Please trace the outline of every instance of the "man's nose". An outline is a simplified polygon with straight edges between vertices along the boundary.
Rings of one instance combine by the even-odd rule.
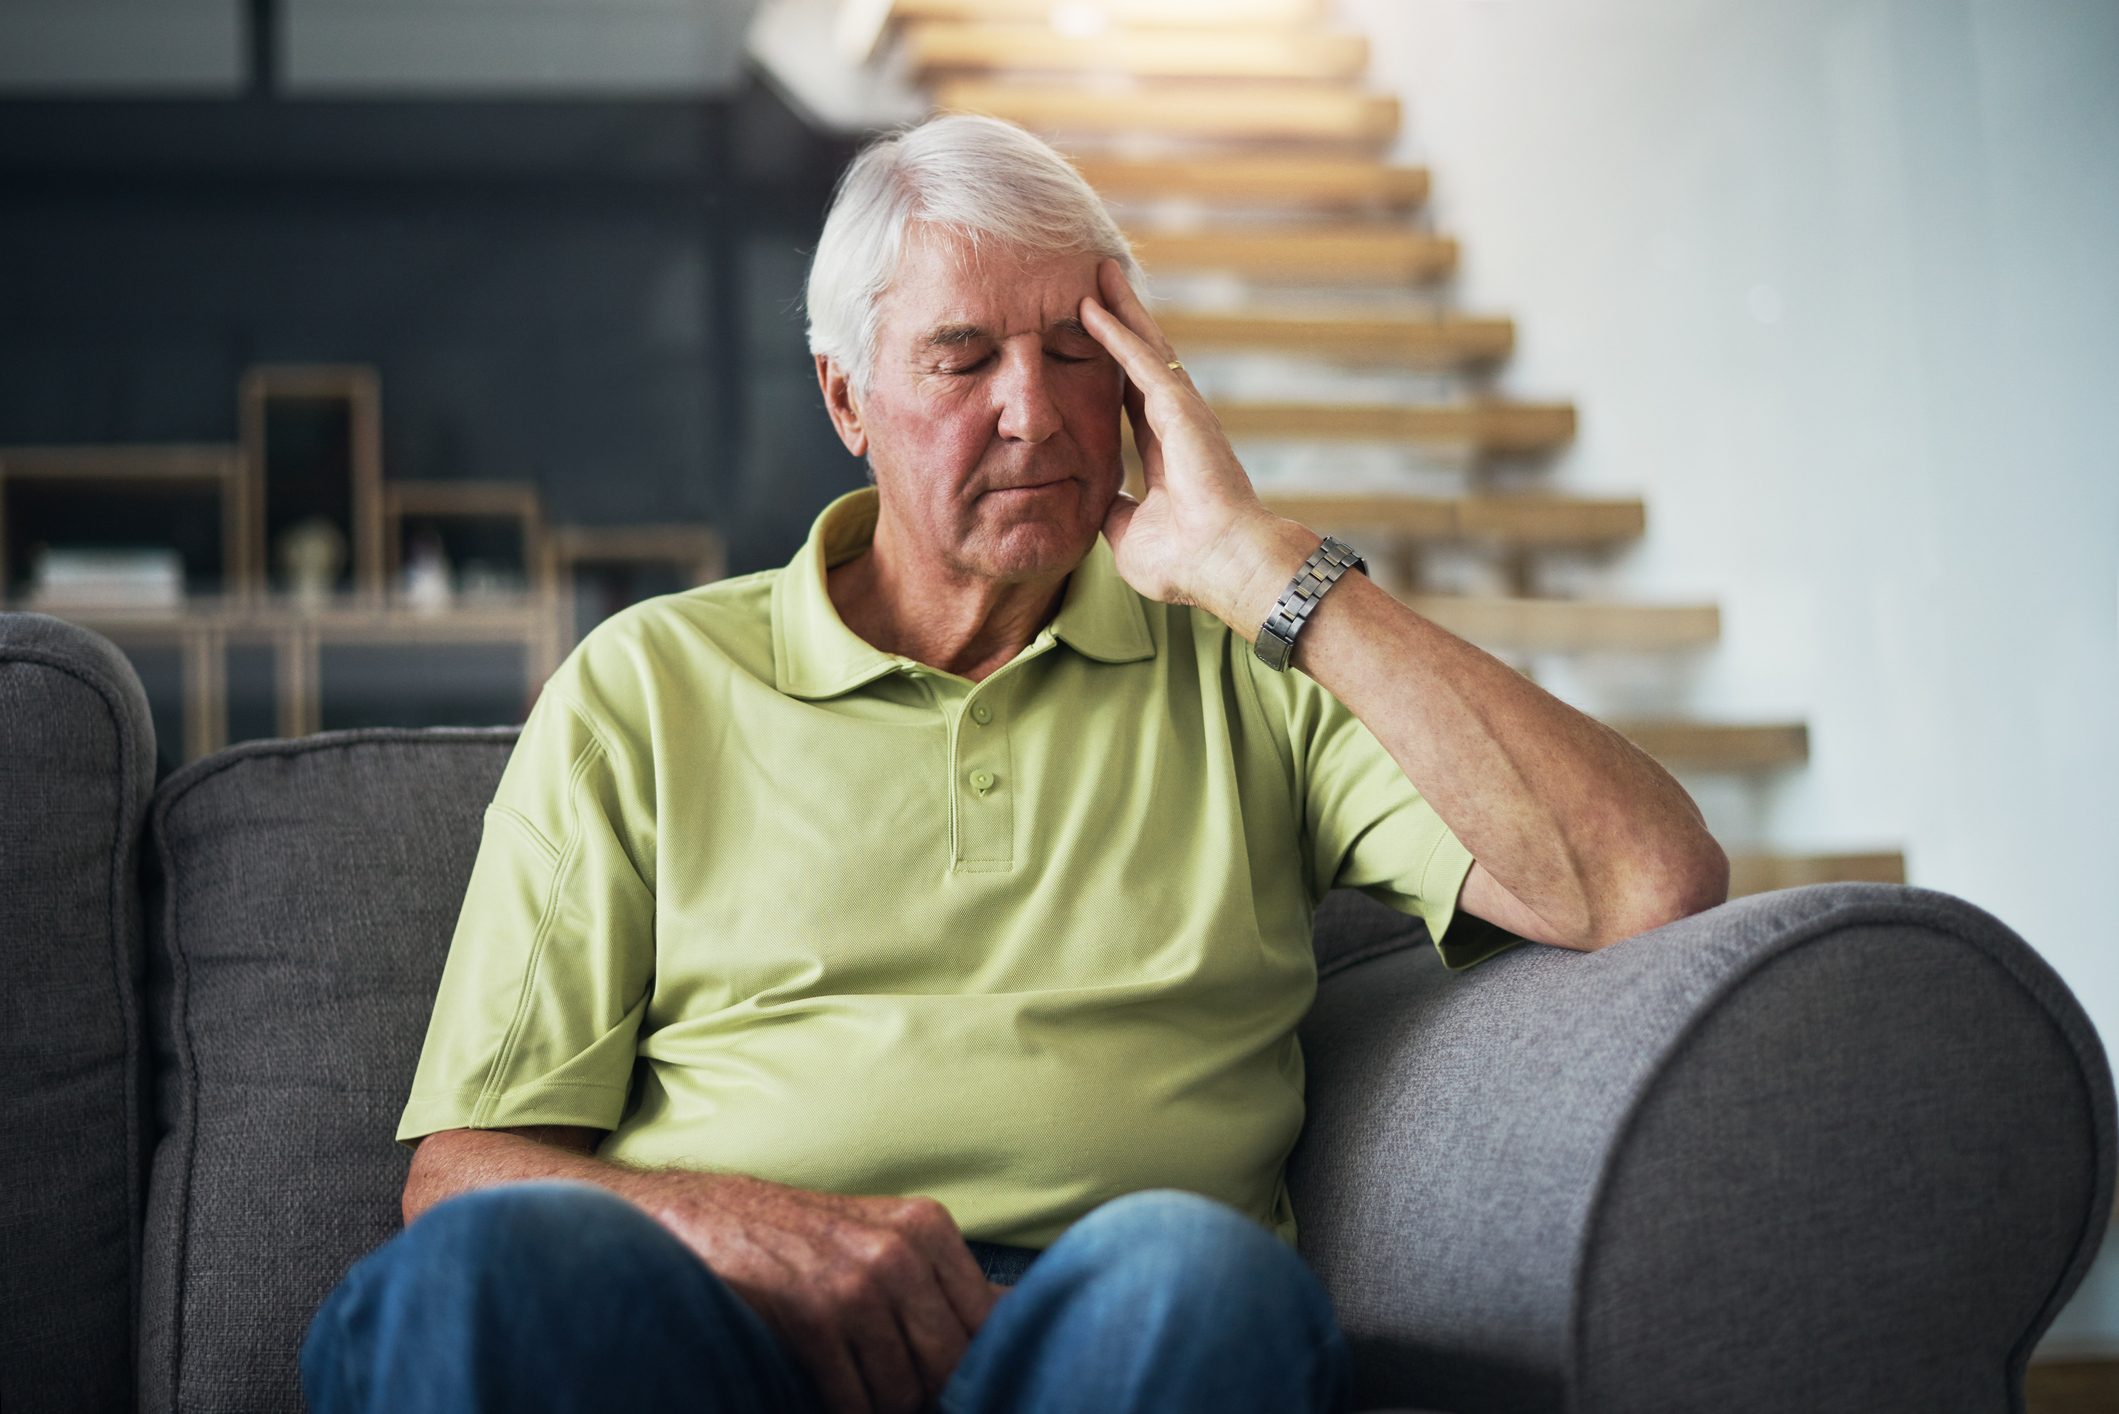
[[[1005,438],[1035,443],[1043,441],[1059,428],[1062,422],[1049,385],[1050,373],[1043,347],[1034,345],[1027,349],[1009,349],[1003,354],[1001,372],[994,386],[1000,405],[998,432]]]

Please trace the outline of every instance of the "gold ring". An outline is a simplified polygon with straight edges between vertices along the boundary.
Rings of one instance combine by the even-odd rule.
[[[1168,362],[1167,367],[1172,370],[1182,370],[1184,366],[1180,361],[1173,359]]]

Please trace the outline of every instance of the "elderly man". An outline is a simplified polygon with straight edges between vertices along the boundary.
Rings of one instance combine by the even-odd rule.
[[[355,1266],[318,1312],[301,1357],[311,1407],[349,1409],[1297,1410],[1345,1407],[1349,1356],[1327,1297],[1299,1255],[1282,1167],[1303,1119],[1298,1023],[1315,993],[1310,919],[1326,890],[1356,887],[1421,920],[1448,965],[1463,968],[1520,939],[1589,950],[1724,900],[1728,866],[1685,792],[1630,744],[1376,589],[1347,549],[1267,510],[1135,287],[1139,271],[1100,201],[1049,147],[1006,123],[953,115],[871,145],[846,173],[810,276],[811,340],[827,412],[874,483],[831,501],[788,566],[650,600],[599,625],[544,687],[496,789],[398,1140],[417,1146],[403,1198],[406,1230]],[[1120,409],[1143,455],[1145,496],[1121,492]]]

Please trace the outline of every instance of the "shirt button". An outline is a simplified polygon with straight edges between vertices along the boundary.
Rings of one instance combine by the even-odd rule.
[[[992,714],[991,709],[983,702],[978,702],[972,706],[971,713],[975,721],[982,725],[990,721]]]
[[[995,779],[993,773],[982,768],[974,771],[971,775],[971,783],[978,792],[983,793],[993,786]]]

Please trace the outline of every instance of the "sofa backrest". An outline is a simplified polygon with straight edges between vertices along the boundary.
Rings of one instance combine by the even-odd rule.
[[[106,640],[46,614],[0,612],[0,977],[0,1217],[0,1408],[11,1410],[112,1410],[132,1407],[133,1300],[140,1263],[140,1202],[145,1179],[141,912],[135,883],[142,821],[154,780],[156,749],[145,693],[128,661]]]
[[[147,1198],[139,1360],[141,1409],[255,1411],[300,1408],[296,1352],[315,1309],[352,1263],[396,1232],[409,1151],[393,1140],[490,800],[519,728],[366,729],[239,745],[174,772],[152,797],[145,882],[150,911],[150,993],[159,1139]]]

